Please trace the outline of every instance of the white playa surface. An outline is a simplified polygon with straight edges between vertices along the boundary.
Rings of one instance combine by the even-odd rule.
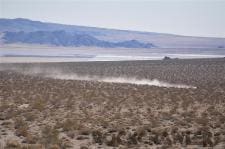
[[[225,57],[225,49],[203,49],[199,48],[193,49],[187,49],[183,48],[177,49],[172,48],[168,49],[163,48],[141,49],[111,48],[104,48],[82,47],[57,47],[34,45],[36,46],[24,45],[0,45],[0,63],[15,63],[46,62],[71,62],[94,61],[116,61],[139,60],[160,60],[167,56],[173,58],[187,59],[200,58],[218,58]]]

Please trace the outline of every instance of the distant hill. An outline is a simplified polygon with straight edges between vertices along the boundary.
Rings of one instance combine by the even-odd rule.
[[[149,48],[153,47],[166,48],[218,48],[225,47],[225,38],[219,38],[197,37],[183,36],[168,34],[148,32],[131,31],[125,30],[107,29],[101,28],[80,26],[41,22],[39,21],[34,21],[26,19],[19,18],[17,19],[0,19],[0,33],[2,38],[5,43],[13,43],[17,42],[28,43],[50,44],[64,46],[89,46],[112,47],[116,47],[139,48]]]
[[[135,40],[126,41],[122,42],[115,42],[117,43],[112,42],[104,41],[96,39],[96,38],[89,35],[84,34],[68,33],[64,31],[45,31],[25,32],[22,31],[18,32],[11,32],[5,31],[7,32],[4,32],[3,40],[7,43],[20,43],[39,44],[43,44],[61,46],[92,46],[97,47],[114,48],[118,47],[133,48],[149,48],[154,47],[154,45],[147,43],[141,43]]]

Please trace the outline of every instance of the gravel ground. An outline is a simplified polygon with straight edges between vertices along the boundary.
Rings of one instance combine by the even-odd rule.
[[[84,149],[88,148],[92,149],[99,148],[179,148],[183,147],[192,148],[208,147],[221,148],[225,148],[225,58],[220,59],[170,60],[146,61],[102,62],[45,63],[7,64],[0,64],[0,148],[68,148],[80,148]],[[66,74],[84,76],[113,77],[129,77],[141,79],[156,79],[171,83],[191,85],[197,87],[196,89],[190,88],[172,88],[143,85],[138,85],[126,83],[108,83],[84,80],[70,80],[56,79],[49,77],[49,74],[53,75]]]

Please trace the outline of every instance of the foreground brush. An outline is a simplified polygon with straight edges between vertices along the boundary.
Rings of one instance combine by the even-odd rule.
[[[145,61],[116,62],[66,63],[24,64],[0,64],[0,79],[0,147],[5,148],[80,148],[84,149],[89,148],[153,148],[200,148],[204,147],[225,148],[225,76],[225,59],[200,59],[198,60]],[[154,78],[160,81],[151,82],[155,85],[140,82],[153,80]],[[162,83],[174,86],[155,86],[156,83]],[[181,84],[189,87],[179,87],[175,86]],[[77,78],[78,75],[82,79]]]

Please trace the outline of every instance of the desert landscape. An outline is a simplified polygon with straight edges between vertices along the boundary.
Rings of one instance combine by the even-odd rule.
[[[225,0],[71,0],[0,0],[0,149],[225,149],[225,8]]]
[[[13,148],[26,149],[59,149],[72,148],[76,149],[117,148],[163,149],[168,148],[174,149],[185,148],[195,149],[200,148],[208,148],[221,149],[225,148],[225,58],[215,58],[211,59],[173,59],[141,61],[87,62],[36,63],[0,63],[0,148],[9,149]],[[192,87],[189,88],[172,86],[165,86],[141,84],[135,84],[135,80],[152,80],[157,79],[159,83],[163,82],[167,84],[178,84]],[[95,78],[111,78],[111,81],[105,82],[101,79]],[[118,78],[126,78],[126,82],[118,82]],[[130,78],[136,78],[130,83]]]

